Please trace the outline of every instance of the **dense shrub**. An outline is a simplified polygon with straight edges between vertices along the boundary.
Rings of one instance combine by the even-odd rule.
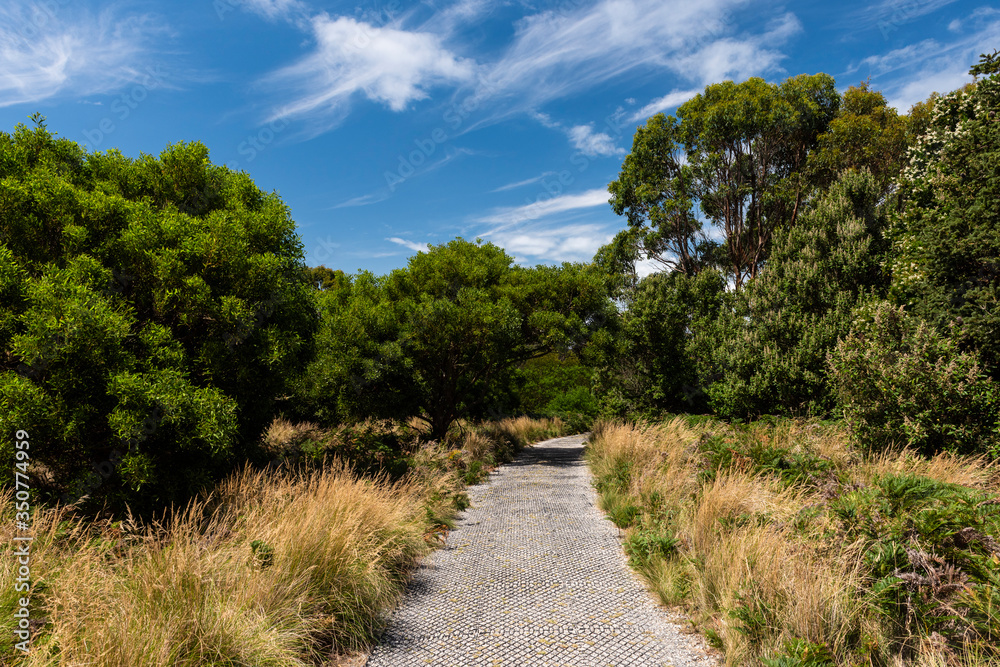
[[[1000,453],[999,393],[997,384],[984,374],[975,355],[960,351],[952,338],[941,334],[925,322],[885,302],[877,302],[861,309],[855,326],[830,355],[832,378],[847,421],[860,441],[871,450],[905,445],[927,454],[940,451]]]
[[[721,377],[709,389],[713,409],[719,416],[745,418],[768,414],[826,415],[833,409],[834,400],[827,377],[826,355],[850,329],[853,308],[869,294],[884,296],[889,282],[880,265],[884,252],[883,234],[887,218],[878,202],[881,196],[879,181],[868,171],[846,171],[792,229],[778,237],[767,264],[738,297],[736,311],[724,311],[716,328],[720,339],[713,351]]]
[[[636,287],[626,310],[595,338],[593,355],[597,369],[595,386],[605,412],[621,417],[670,411],[699,411],[707,408],[706,373],[710,372],[713,343],[710,334],[714,322],[727,303],[724,280],[718,272],[707,270],[692,278],[679,272],[654,274],[643,279]]]
[[[275,400],[309,355],[316,314],[303,271],[302,249],[287,208],[276,195],[261,192],[248,176],[210,163],[206,147],[199,143],[171,145],[160,155],[129,159],[117,151],[89,154],[74,142],[54,137],[40,121],[34,130],[20,124],[12,135],[0,132],[0,345],[0,452],[10,457],[14,430],[28,431],[39,490],[71,503],[83,495],[152,504],[180,499],[227,471],[233,462],[253,454],[241,444],[254,442],[272,414]],[[10,468],[0,473],[0,482],[10,482]]]
[[[954,320],[963,323],[953,334],[963,351],[976,350],[985,372],[1000,382],[1000,197],[1000,59],[994,53],[972,69],[972,73],[983,77],[976,83],[935,100],[927,130],[912,149],[900,182],[901,213],[893,222],[890,235],[893,241],[891,298],[946,334]]]

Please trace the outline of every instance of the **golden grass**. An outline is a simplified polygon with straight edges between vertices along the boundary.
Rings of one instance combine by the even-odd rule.
[[[462,507],[462,466],[510,445],[496,434],[524,443],[550,436],[562,427],[554,422],[510,419],[464,436],[459,459],[438,443],[424,443],[412,456],[408,475],[395,484],[384,477],[359,477],[337,459],[320,468],[238,472],[219,484],[210,495],[167,513],[161,521],[140,525],[130,519],[95,522],[74,517],[68,508],[34,508],[33,525],[31,618],[46,621],[33,635],[31,654],[16,663],[27,667],[85,665],[96,667],[157,667],[217,664],[291,667],[324,664],[330,657],[369,646],[402,592],[406,574],[418,557],[437,543],[441,527]],[[319,439],[329,434],[312,425],[276,420],[265,433],[265,445],[274,453],[291,451],[308,438]],[[7,557],[0,569],[0,608],[14,610],[15,559]],[[0,488],[0,540],[10,545],[13,531],[11,490]],[[11,616],[5,612],[0,628],[10,638]],[[0,646],[14,652],[9,640]],[[11,655],[0,655],[2,665]]]
[[[634,525],[625,532],[628,540],[642,531],[667,532],[677,541],[672,555],[636,562],[637,569],[663,603],[684,606],[724,654],[727,665],[757,664],[760,657],[781,653],[788,640],[797,639],[827,646],[838,664],[857,664],[859,644],[879,653],[886,643],[879,615],[869,606],[860,544],[831,542],[835,520],[821,510],[828,500],[823,477],[808,484],[790,484],[775,474],[764,474],[746,455],[736,451],[730,466],[710,471],[698,445],[702,438],[722,435],[737,449],[751,445],[777,448],[833,464],[831,473],[864,485],[885,474],[915,473],[937,480],[982,489],[995,486],[998,468],[984,459],[943,454],[925,460],[907,451],[863,458],[852,448],[846,433],[835,425],[788,421],[777,425],[755,424],[740,430],[718,422],[691,427],[680,417],[661,424],[596,423],[587,456],[602,491],[602,506],[611,514],[623,507],[642,508]],[[946,652],[926,640],[917,647],[916,665],[977,665],[976,659]]]
[[[33,521],[39,547],[33,560],[33,576],[46,584],[42,599],[50,625],[24,665],[156,666],[217,664],[310,665],[325,650],[357,647],[375,636],[384,610],[398,599],[400,574],[426,547],[423,538],[426,520],[415,487],[353,477],[342,465],[303,476],[243,471],[222,483],[215,494],[170,514],[162,523],[131,532],[118,524],[97,528],[67,517],[64,510],[38,510]]]
[[[1000,470],[997,462],[990,462],[986,455],[976,457],[955,455],[949,452],[943,452],[929,458],[923,457],[908,448],[897,452],[883,452],[872,455],[859,467],[860,476],[867,482],[888,474],[914,474],[924,476],[940,482],[955,484],[981,489],[995,488]]]

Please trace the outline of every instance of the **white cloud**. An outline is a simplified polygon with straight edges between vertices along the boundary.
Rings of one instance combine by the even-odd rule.
[[[364,195],[354,197],[332,207],[332,209],[355,207],[368,205],[373,203],[377,203],[388,199],[391,193],[386,188],[378,191]]]
[[[593,189],[580,193],[546,197],[541,194],[536,202],[514,207],[502,207],[484,216],[477,218],[477,222],[500,225],[490,233],[496,233],[513,225],[538,220],[559,213],[575,210],[608,205],[609,195],[606,189]]]
[[[95,16],[74,6],[50,7],[53,3],[29,3],[22,0],[9,0],[0,5],[0,106],[34,102],[60,95],[80,97],[114,91],[130,83],[142,81],[146,74],[149,45],[166,28],[146,15],[119,16],[110,8]]]
[[[600,156],[624,155],[627,151],[616,146],[614,141],[606,132],[595,133],[592,124],[588,125],[579,125],[568,129],[568,135],[572,144],[576,149],[591,157]]]
[[[861,61],[859,68],[867,67],[874,84],[884,92],[890,105],[905,114],[913,104],[927,99],[932,92],[947,93],[971,81],[968,69],[979,60],[979,54],[992,51],[1000,41],[1000,12],[977,10],[971,14],[967,33],[950,42],[944,43],[934,39],[929,39],[881,54],[867,57]]]
[[[627,152],[616,146],[615,141],[611,136],[604,132],[594,133],[593,123],[567,127],[560,122],[553,120],[549,114],[530,110],[529,115],[545,127],[558,130],[566,134],[572,146],[590,157],[603,156],[623,155]]]
[[[674,90],[659,98],[655,99],[637,111],[631,116],[630,120],[635,121],[644,121],[655,114],[678,107],[701,92],[699,88],[689,90]]]
[[[506,184],[491,191],[493,193],[514,189],[535,183],[536,183],[547,177],[555,174],[556,172],[547,171],[538,176]]]
[[[867,5],[862,11],[855,15],[854,21],[860,20],[879,29],[886,39],[891,33],[905,24],[915,20],[920,17],[934,12],[956,1],[957,0],[921,0],[917,1],[895,0],[883,0],[879,3]]]
[[[599,247],[611,241],[614,235],[605,226],[597,224],[572,224],[555,227],[527,229],[498,233],[489,239],[521,260],[530,258],[534,261],[543,260],[559,262],[572,261],[590,261]]]
[[[517,23],[514,40],[498,62],[491,66],[478,86],[478,98],[507,101],[506,105],[494,105],[496,117],[543,106],[545,102],[576,93],[642,68],[650,70],[667,68],[699,85],[731,77],[742,77],[776,70],[784,56],[778,49],[802,28],[792,13],[783,15],[763,33],[731,36],[735,28],[729,12],[746,4],[745,0],[708,0],[698,3],[681,0],[601,0],[568,12],[548,11],[526,17]]]
[[[779,69],[781,61],[785,58],[784,54],[764,45],[783,44],[802,30],[802,25],[792,13],[787,13],[773,22],[768,30],[758,38],[721,38],[706,44],[702,48],[676,57],[674,67],[679,71],[687,74],[687,78],[705,83],[714,83],[727,79],[742,80],[754,75]]]
[[[405,247],[416,252],[426,252],[428,248],[429,243],[423,243],[423,244],[410,241],[396,237],[388,237],[386,240]]]
[[[298,62],[275,72],[266,79],[265,83],[291,89],[294,97],[273,116],[292,116],[321,115],[335,123],[346,113],[346,106],[352,96],[359,93],[396,111],[403,111],[411,101],[427,98],[427,88],[440,84],[461,82],[470,79],[474,69],[473,62],[457,57],[446,48],[439,36],[424,32],[412,32],[388,26],[376,26],[347,17],[332,18],[324,13],[310,20],[316,46],[315,51]]]

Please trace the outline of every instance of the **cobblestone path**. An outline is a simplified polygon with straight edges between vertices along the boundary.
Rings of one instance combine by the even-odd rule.
[[[468,489],[472,505],[460,518],[445,547],[429,556],[415,573],[401,607],[394,613],[383,641],[369,657],[368,667],[533,665],[537,666],[715,666],[696,637],[679,632],[629,569],[618,538],[618,529],[598,510],[591,476],[582,457],[584,435],[552,439],[524,450],[515,462],[501,467],[486,482]]]

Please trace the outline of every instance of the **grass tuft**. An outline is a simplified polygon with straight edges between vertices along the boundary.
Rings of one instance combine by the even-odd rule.
[[[683,606],[700,625],[711,644],[723,651],[727,665],[953,665],[998,664],[1000,631],[1000,546],[1000,506],[996,498],[997,467],[981,458],[942,454],[926,459],[907,450],[864,457],[852,447],[846,432],[837,424],[784,420],[734,426],[711,420],[678,418],[659,424],[598,422],[587,452],[604,510],[625,532],[625,548],[631,562],[664,604]]]

